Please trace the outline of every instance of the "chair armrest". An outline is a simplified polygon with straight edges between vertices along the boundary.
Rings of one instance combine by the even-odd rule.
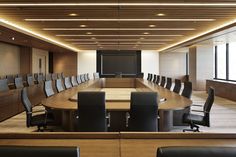
[[[107,121],[108,119],[107,127],[110,127],[111,121],[110,120],[110,116],[111,118],[109,111],[106,116]]]
[[[126,112],[126,126],[127,128],[129,124],[129,120],[130,116],[129,112]]]

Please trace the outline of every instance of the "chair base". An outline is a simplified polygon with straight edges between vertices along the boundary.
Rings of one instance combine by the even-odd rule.
[[[183,132],[189,131],[192,132],[200,132],[199,128],[200,127],[194,124],[190,124],[190,128],[192,129],[183,129]]]

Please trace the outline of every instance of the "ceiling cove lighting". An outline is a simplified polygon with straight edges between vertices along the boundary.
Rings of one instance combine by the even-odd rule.
[[[134,42],[103,42],[100,44],[105,45],[114,45],[118,44],[125,45],[132,45],[137,43]],[[136,44],[147,45],[163,45],[167,43],[149,42],[151,43],[146,42],[141,42],[143,43],[138,43]],[[81,45],[95,45],[98,43],[90,42],[86,42],[82,43],[84,42],[80,43],[82,42],[77,43],[79,42],[75,42],[71,44],[73,44],[78,45],[76,44]]]
[[[118,19],[120,18],[112,19],[81,19],[83,18],[79,19],[34,19],[28,18],[23,20],[26,20],[24,21],[35,22],[65,22],[82,21],[87,21],[85,22],[94,21],[102,22],[109,21],[107,22],[111,21],[109,22],[115,21],[115,22],[119,21],[124,22],[130,22],[128,21],[135,22],[146,22],[155,21],[172,22],[208,22],[215,21],[215,19],[197,19],[199,18],[193,19],[157,19],[153,18],[149,19]]]
[[[79,15],[75,13],[71,13],[67,15],[71,16],[74,17],[74,16],[78,16]]]
[[[197,30],[194,28],[43,28],[43,30],[48,31],[77,31],[75,30],[83,31],[94,30],[105,31],[116,30],[127,31],[125,30],[130,31],[136,31],[141,30],[139,31],[145,30],[156,31],[160,30],[160,31],[164,30],[173,31],[177,30],[179,31],[183,30],[184,31]]]
[[[140,39],[142,38],[138,39],[98,39],[95,41],[137,41],[141,39],[142,40],[147,41],[153,41],[151,42],[160,41],[173,41],[173,39],[146,39],[144,40],[144,38]],[[93,41],[96,39],[65,39],[65,41]]]
[[[0,7],[40,7],[49,6],[51,7],[56,6],[54,7],[61,6],[98,6],[135,6],[209,6],[213,7],[224,6],[236,6],[236,3],[228,2],[230,3],[0,3]]]
[[[19,25],[15,24],[4,19],[0,18],[0,25],[7,27],[14,30],[19,31],[23,33],[37,38],[53,44],[57,45],[61,47],[63,47],[67,49],[69,49],[73,51],[77,52],[81,51],[79,49],[75,48],[63,43],[47,37],[43,35],[37,33]]]
[[[236,19],[233,20],[224,24],[218,26],[205,32],[199,34],[191,37],[179,42],[175,43],[171,45],[157,50],[157,51],[161,52],[179,45],[191,40],[195,39],[202,36],[207,35],[209,33],[213,32],[217,30],[233,24],[236,23]]]
[[[164,36],[171,37],[179,37],[184,35],[146,35],[142,34],[138,35],[115,35],[117,34],[111,35],[75,35],[63,34],[59,34],[55,36],[62,37],[71,37],[69,36],[74,37],[86,37],[90,36],[105,37],[112,37],[116,36],[120,37],[118,36],[123,37],[130,37],[128,36],[133,37],[145,36],[154,37],[166,37]]]

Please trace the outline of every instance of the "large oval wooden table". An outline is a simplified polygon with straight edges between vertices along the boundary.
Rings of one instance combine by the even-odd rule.
[[[159,116],[160,117],[159,122],[159,131],[169,131],[173,125],[173,111],[180,110],[187,108],[192,104],[191,100],[184,97],[169,90],[155,84],[149,81],[143,79],[127,78],[111,78],[107,79],[101,79],[91,80],[76,87],[66,90],[51,97],[47,98],[42,101],[42,104],[46,107],[61,111],[62,125],[63,128],[68,131],[74,131],[74,128],[76,112],[79,107],[78,103],[73,100],[79,91],[85,90],[90,91],[99,91],[103,88],[107,88],[107,87],[111,88],[113,83],[117,89],[117,87],[122,88],[132,87],[136,89],[136,91],[153,91],[157,92],[160,99],[167,99],[163,102],[159,102],[158,106]],[[116,126],[110,131],[125,131],[125,113],[129,111],[130,107],[130,101],[118,101],[116,100],[112,101],[108,100],[110,101],[106,101],[106,107],[107,111],[111,113],[111,126]]]

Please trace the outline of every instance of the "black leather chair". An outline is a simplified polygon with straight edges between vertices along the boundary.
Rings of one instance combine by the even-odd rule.
[[[105,101],[105,92],[79,92],[78,95],[78,131],[83,132],[103,132],[107,131],[107,127],[109,124],[107,125],[107,120],[105,119],[110,117],[108,116],[109,117],[106,116]]]
[[[86,83],[88,81],[87,74],[82,74],[84,75],[84,79]]]
[[[89,73],[85,74],[87,75],[87,79],[90,80]]]
[[[22,77],[16,77],[15,80],[15,85],[16,89],[19,89],[24,87],[23,82],[23,81]]]
[[[154,74],[154,77],[152,81],[154,84],[156,82],[156,78],[157,76],[158,75]]]
[[[158,131],[158,112],[157,93],[155,92],[132,92],[131,95],[131,100],[130,111],[126,116],[126,127],[127,125],[129,131],[137,131],[154,132]]]
[[[174,92],[178,94],[180,93],[181,87],[181,80],[177,79],[175,79],[175,85],[173,91]]]
[[[151,82],[153,78],[153,74],[150,74],[149,82],[150,80]]]
[[[76,79],[77,77],[77,83],[79,84],[83,83],[81,81],[81,79],[80,75],[77,75]]]
[[[183,117],[183,123],[186,123],[190,125],[191,129],[185,129],[182,131],[190,131],[199,132],[199,125],[210,127],[210,111],[212,106],[214,102],[215,92],[213,88],[211,86],[208,90],[208,96],[202,110],[191,110],[191,113],[188,113],[184,114]],[[192,112],[199,112],[203,114],[201,115],[197,114],[193,114]],[[200,106],[198,105],[191,105],[194,106]]]
[[[198,146],[192,147],[186,146],[178,147],[175,146],[171,147],[162,147],[158,148],[157,153],[157,157],[235,157],[236,155],[236,148],[234,147],[208,147]]]
[[[58,92],[58,93],[64,91],[65,90],[63,86],[62,80],[61,79],[57,79],[56,82],[56,88]]]
[[[39,74],[37,78],[37,80],[38,84],[43,83],[44,79],[44,78],[43,74]]]
[[[150,79],[150,75],[152,74],[148,73],[147,81],[148,80],[149,82]]]
[[[65,88],[67,89],[72,88],[72,83],[71,85],[70,77],[65,77],[64,80]]]
[[[7,75],[6,77],[8,81],[8,84],[14,84],[15,79],[13,78],[16,78],[12,75]]]
[[[170,90],[172,86],[172,79],[168,77],[167,76],[167,81],[165,89],[166,88]]]
[[[159,85],[160,83],[160,75],[157,75],[156,78],[156,84]]]
[[[30,86],[34,85],[34,80],[33,76],[27,76],[27,82],[28,86]]]
[[[7,81],[8,83],[7,79],[1,79],[0,82],[0,92],[8,91],[9,89],[8,85]]]
[[[26,112],[26,123],[27,127],[31,127],[36,126],[38,127],[38,131],[43,131],[42,127],[44,128],[50,123],[52,124],[54,121],[53,117],[48,115],[46,110],[42,111],[39,111],[33,112],[32,107],[32,105],[28,97],[26,87],[22,89],[21,94],[21,100]],[[33,116],[32,114],[37,112],[44,112],[44,114],[38,114]]]
[[[0,156],[3,157],[79,157],[80,152],[78,147],[58,147],[34,146],[0,146]]]
[[[167,77],[163,76],[162,75],[161,80],[160,86],[165,87],[166,82],[166,78]]]
[[[99,78],[99,73],[93,73],[94,80],[95,79],[99,79],[100,77]]]
[[[185,97],[190,99],[192,94],[192,82],[184,82],[184,88],[181,95]]]
[[[52,86],[52,80],[47,80],[49,81],[45,81],[44,88],[45,93],[46,97],[49,97],[54,95],[55,93]]]
[[[81,74],[80,77],[82,83],[86,82],[83,74]]]
[[[72,76],[71,78],[71,82],[73,87],[78,86],[77,80],[75,76]]]

